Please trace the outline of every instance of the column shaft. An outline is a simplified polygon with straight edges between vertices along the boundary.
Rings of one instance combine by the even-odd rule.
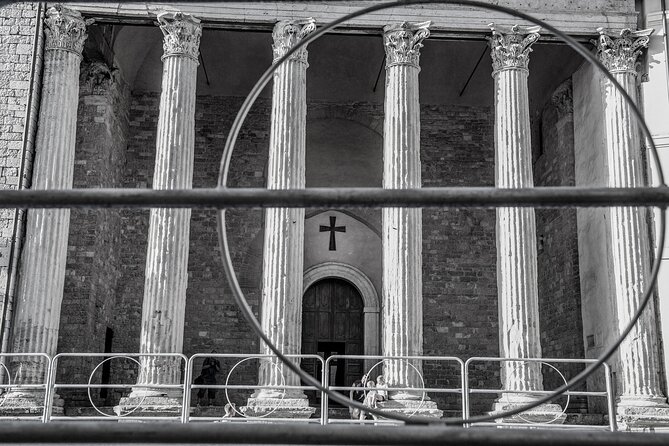
[[[419,75],[419,53],[423,41],[429,34],[428,23],[390,25],[385,28],[384,39],[387,60],[386,73],[384,135],[384,164],[383,187],[387,189],[421,188]],[[423,331],[422,300],[422,209],[384,208],[382,214],[383,266],[382,335],[382,354],[390,356],[422,355]],[[421,387],[422,364],[418,361],[389,360],[384,363],[384,376],[389,387]],[[399,391],[390,393],[391,399],[405,400],[420,398],[420,393]]]
[[[382,355],[404,356],[421,355],[423,338],[422,295],[422,209],[384,208],[382,212],[383,226],[383,296],[382,315],[383,319],[382,342]],[[384,134],[384,168],[383,187],[389,189],[421,188],[420,140],[420,114],[418,88],[419,68],[407,65],[396,65],[388,68],[386,88]],[[420,387],[420,378],[413,368],[405,361],[387,361],[383,372],[390,387]],[[417,361],[414,365],[420,372],[421,364]]]
[[[536,358],[541,357],[538,303],[536,233],[535,211],[528,208],[498,208],[496,214],[497,275],[501,357]],[[537,26],[521,30],[518,26],[501,32],[493,26],[493,36],[490,40],[492,57],[495,98],[495,187],[504,188],[533,187],[528,90],[527,82],[530,47],[539,38]],[[502,388],[515,391],[543,389],[540,363],[506,362],[501,365]],[[522,401],[526,396],[515,394],[504,394],[500,401]]]
[[[263,255],[263,276],[261,322],[264,331],[276,346],[285,354],[301,354],[304,236],[304,209],[277,208],[266,210]],[[279,66],[274,76],[267,188],[272,189],[303,189],[305,184],[306,99],[307,50],[303,48]],[[316,28],[313,19],[300,22],[284,21],[277,23],[273,31],[275,61]],[[300,385],[299,377],[290,371],[279,361],[261,361],[259,373],[259,385]],[[296,399],[305,399],[303,392],[294,390],[284,392],[280,390],[259,390],[253,395],[259,407],[265,404],[261,400],[271,398]],[[280,411],[280,416],[301,416],[307,413],[302,409],[290,415]],[[261,345],[261,353],[272,354],[267,346]]]
[[[610,231],[613,287],[619,330],[623,330],[629,323],[633,314],[637,311],[645,289],[649,286],[650,266],[650,245],[648,236],[647,213],[646,208],[624,207],[611,207],[610,212]],[[635,326],[619,347],[619,353],[622,366],[618,378],[621,389],[621,404],[637,405],[652,402],[660,404],[666,402],[660,387],[660,373],[657,347],[657,334],[654,308],[652,300]],[[641,152],[638,124],[632,114],[631,107],[610,81],[604,80],[603,88],[609,187],[637,187],[645,185],[644,168]],[[603,34],[597,42],[600,58],[632,99],[636,102],[637,94],[636,59],[648,42],[648,32],[631,33],[628,29],[615,41]]]
[[[48,9],[45,30],[47,37],[45,50],[43,83],[36,141],[37,152],[35,158],[32,189],[67,189],[72,187],[73,179],[77,111],[79,90],[79,69],[83,44],[86,38],[85,22],[79,13],[58,6]],[[70,213],[69,209],[33,209],[27,213],[26,240],[20,266],[20,273],[12,339],[12,351],[18,353],[37,352],[55,356],[56,351],[65,273]],[[35,357],[35,361],[14,359],[12,383],[44,383],[46,364]]]
[[[531,208],[498,208],[496,229],[497,251],[497,274],[500,333],[500,357],[534,358],[541,357],[538,304],[536,233],[535,211]],[[528,72],[523,69],[505,69],[495,75],[496,108],[495,129],[496,153],[496,187],[505,188],[533,187],[530,133],[529,106],[527,84]],[[516,390],[542,390],[541,365],[529,363],[504,363],[502,369],[502,381],[505,389]]]
[[[275,208],[267,210],[264,237],[263,276],[261,321],[263,328],[273,342],[286,354],[301,354],[302,291],[303,277],[304,209]],[[290,59],[278,68],[274,78],[267,188],[272,189],[303,189],[305,185],[306,94],[306,63]],[[261,368],[260,385],[281,385],[284,381],[288,385],[299,385],[299,378],[279,362]],[[261,352],[270,354],[269,349],[264,345]]]
[[[198,20],[180,13],[164,13],[157,16],[165,37],[165,50],[156,147],[156,157],[153,184],[153,189],[186,189],[192,187],[194,155],[194,117],[195,113],[197,58],[201,28]],[[152,209],[150,214],[140,346],[141,353],[178,353],[182,352],[187,279],[188,254],[191,209]],[[174,384],[180,382],[181,362],[177,359],[143,358],[138,384]],[[157,394],[166,392],[158,389]]]

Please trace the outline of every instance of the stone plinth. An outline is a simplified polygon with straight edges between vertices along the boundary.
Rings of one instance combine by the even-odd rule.
[[[377,408],[384,412],[406,416],[415,416],[439,418],[443,417],[443,411],[438,408],[435,402],[428,399],[421,401],[420,399],[414,400],[402,399],[404,400],[394,400],[390,400],[377,403]]]
[[[241,411],[245,416],[250,417],[283,418],[309,418],[316,412],[316,408],[310,407],[306,396],[291,395],[284,399],[277,397],[272,398],[262,394],[258,396],[249,398],[246,406],[242,407]]]
[[[522,413],[508,417],[504,417],[495,421],[500,422],[518,424],[541,424],[545,423],[556,424],[563,424],[567,417],[566,413],[564,413],[558,404],[543,404]],[[492,413],[498,413],[516,409],[520,405],[526,404],[532,401],[526,398],[521,401],[512,399],[507,399],[503,395],[495,404]]]
[[[158,395],[156,390],[147,392],[147,395],[138,395],[139,392],[135,388],[129,397],[122,398],[118,405],[113,407],[114,414],[118,416],[125,415],[129,416],[158,417],[177,417],[181,415],[182,409],[182,400],[180,395]]]

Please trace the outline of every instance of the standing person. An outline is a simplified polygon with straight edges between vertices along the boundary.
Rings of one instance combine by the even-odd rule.
[[[207,357],[203,363],[200,375],[194,380],[194,384],[217,385],[216,374],[221,370],[219,361],[214,357]],[[213,405],[217,393],[217,389],[213,388],[203,388],[198,389],[198,405],[202,405],[206,390],[208,401],[208,405]],[[215,349],[210,353],[216,354]]]

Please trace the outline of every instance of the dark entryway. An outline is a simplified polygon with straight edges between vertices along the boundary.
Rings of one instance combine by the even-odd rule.
[[[360,355],[364,353],[363,332],[363,300],[357,289],[347,281],[339,279],[329,278],[317,282],[308,288],[303,298],[302,352],[306,354],[318,354],[325,358],[335,355]],[[329,373],[330,385],[349,386],[356,380],[360,379],[363,373],[363,360],[338,360],[332,362]],[[302,360],[302,368],[320,378],[320,365],[308,360]]]

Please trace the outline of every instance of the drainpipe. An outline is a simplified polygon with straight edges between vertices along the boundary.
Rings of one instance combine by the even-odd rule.
[[[35,32],[33,36],[33,44],[30,79],[22,140],[22,146],[17,189],[27,189],[30,184],[30,179],[26,177],[26,165],[28,156],[34,152],[34,145],[40,96],[44,42],[43,31],[43,21],[46,7],[44,2],[37,3]],[[14,212],[14,224],[12,236],[7,277],[7,283],[4,292],[5,300],[0,321],[0,333],[1,337],[0,352],[4,353],[8,351],[12,316],[18,276],[18,267],[22,244],[25,234],[25,226],[26,210],[16,208]],[[5,375],[5,368],[0,365],[0,383],[4,383]],[[0,362],[4,365],[6,358],[2,358]]]

